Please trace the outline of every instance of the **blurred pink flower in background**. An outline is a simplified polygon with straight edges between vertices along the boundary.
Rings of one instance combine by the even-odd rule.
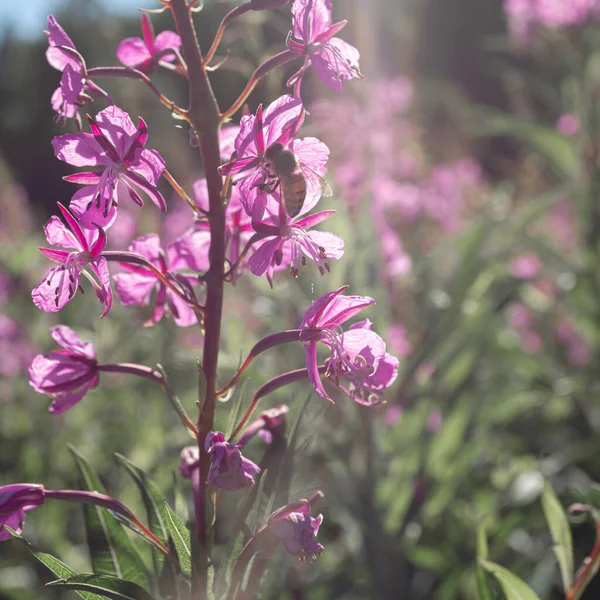
[[[565,113],[558,119],[556,125],[556,129],[561,133],[566,136],[572,136],[576,134],[579,130],[580,126],[580,122],[578,117],[571,113]]]
[[[28,338],[27,331],[16,321],[6,314],[0,313],[0,374],[9,377],[20,375],[26,370],[32,359],[35,354],[35,349],[33,344]]]
[[[561,343],[564,347],[566,361],[573,366],[584,366],[588,364],[591,358],[591,349],[588,343],[579,332],[576,327],[565,318],[561,317],[555,325],[555,334],[557,341]]]
[[[387,336],[388,342],[392,350],[397,354],[403,357],[409,356],[413,350],[412,344],[409,342],[407,334],[407,329],[403,324],[396,323],[389,327]]]
[[[524,253],[513,259],[510,266],[511,272],[514,277],[525,280],[534,278],[540,271],[542,266],[541,260],[534,253]]]

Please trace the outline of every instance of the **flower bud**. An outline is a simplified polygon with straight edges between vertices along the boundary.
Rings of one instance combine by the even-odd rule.
[[[25,512],[29,511],[41,505],[45,502],[45,491],[42,485],[34,484],[13,484],[0,487],[0,541],[11,539],[11,534],[3,527],[6,525],[15,531],[20,534],[23,526]]]
[[[236,490],[255,485],[253,476],[260,472],[260,468],[251,461],[242,456],[239,446],[226,442],[223,433],[211,431],[206,437],[205,446],[207,452],[212,455],[212,461],[207,480],[208,484],[224,490]]]

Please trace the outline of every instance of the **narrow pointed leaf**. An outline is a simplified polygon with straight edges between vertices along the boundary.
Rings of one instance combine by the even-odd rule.
[[[87,504],[83,506],[87,538],[94,572],[100,575],[112,576],[136,583],[141,586],[146,586],[148,582],[144,564],[134,545],[121,525],[108,510],[100,507]],[[106,494],[104,487],[93,470],[82,455],[74,447],[68,446],[79,469],[83,487],[88,490]]]
[[[263,471],[259,474],[260,478],[258,485],[254,486],[253,491],[255,490],[254,497],[254,501],[251,507],[246,520],[250,532],[254,535],[259,527],[263,524],[260,518],[265,511],[264,485],[267,478],[268,473],[267,471]]]
[[[571,532],[566,514],[562,506],[548,482],[546,482],[541,500],[543,510],[551,535],[553,542],[553,550],[560,568],[564,592],[566,595],[573,585],[574,581],[574,569],[573,546]]]
[[[485,559],[479,559],[479,563],[490,573],[497,579],[504,593],[507,600],[540,600],[536,593],[523,581],[515,575],[503,567]]]
[[[115,456],[131,476],[137,485],[141,495],[146,511],[148,524],[151,531],[164,543],[168,543],[169,530],[167,524],[167,519],[165,506],[166,501],[156,484],[150,478],[146,473],[123,456],[117,453]],[[164,561],[164,554],[153,548],[153,559],[156,573],[160,570]]]
[[[166,522],[178,556],[179,562],[182,572],[187,575],[191,575],[191,537],[188,529],[172,510],[167,503],[165,503],[166,515]]]
[[[246,399],[247,380],[244,380],[239,389],[235,392],[235,398],[229,409],[230,413],[227,427],[225,431],[225,435],[226,439],[229,439],[240,417],[241,413],[242,407]]]
[[[46,584],[50,587],[55,587],[90,592],[112,600],[155,600],[146,590],[134,583],[113,577],[95,575],[93,574],[78,574],[70,577],[65,580],[60,580]]]
[[[476,565],[476,575],[479,600],[493,600],[494,597],[491,589],[484,569],[480,561],[482,560],[486,560],[488,556],[488,550],[486,532],[482,525],[477,528],[477,557],[479,560]]]
[[[40,551],[26,540],[5,525],[5,529],[12,535],[14,540],[26,548],[34,557],[54,574],[62,579],[66,579],[76,574],[74,570],[54,556]],[[103,597],[89,592],[77,591],[76,594],[85,600],[103,600]]]

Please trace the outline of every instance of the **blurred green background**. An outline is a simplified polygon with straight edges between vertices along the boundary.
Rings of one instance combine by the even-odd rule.
[[[290,497],[291,502],[322,488],[325,521],[319,537],[327,550],[311,568],[280,553],[261,597],[295,599],[475,599],[476,527],[486,526],[492,558],[528,581],[543,600],[564,597],[539,498],[547,478],[564,504],[598,501],[600,401],[598,358],[600,319],[598,164],[600,73],[600,24],[540,32],[535,44],[523,50],[509,41],[501,0],[334,0],[334,16],[350,21],[340,36],[359,47],[364,81],[351,81],[337,97],[311,75],[302,88],[309,112],[305,134],[318,136],[332,149],[329,178],[335,194],[321,206],[338,210],[330,229],[344,237],[347,251],[324,278],[308,266],[296,281],[281,272],[273,289],[248,273],[227,294],[221,361],[223,385],[253,344],[267,334],[295,327],[314,298],[347,283],[354,294],[374,296],[378,305],[366,314],[401,360],[400,376],[382,406],[371,410],[341,398],[334,406],[313,395],[301,417]],[[11,28],[9,16],[28,9],[16,5],[6,12],[0,54],[0,483],[39,482],[51,489],[75,488],[78,480],[67,444],[77,446],[100,474],[110,494],[142,512],[137,490],[112,457],[117,451],[148,471],[183,515],[191,489],[177,475],[179,452],[190,441],[163,396],[148,383],[103,373],[101,385],[68,413],[50,416],[47,399],[30,389],[25,372],[32,355],[50,350],[49,326],[66,323],[95,344],[100,360],[162,364],[188,411],[194,414],[196,365],[203,341],[198,329],[179,329],[169,320],[144,329],[148,310],[115,306],[102,322],[92,293],[81,296],[56,316],[38,311],[29,298],[48,265],[36,248],[44,243],[41,226],[75,190],[61,179],[71,171],[53,156],[50,140],[63,131],[54,121],[49,99],[60,77],[45,61],[46,39],[31,25]],[[288,9],[246,15],[228,29],[220,51],[231,50],[228,60],[211,77],[221,107],[231,104],[258,63],[282,48],[291,21]],[[121,38],[140,34],[136,11],[97,0],[69,0],[54,13],[90,66],[116,65],[115,50]],[[202,171],[187,133],[141,84],[131,81],[109,82],[105,85],[115,102],[133,116],[142,115],[151,128],[149,146],[160,151],[174,176],[189,190]],[[90,569],[79,508],[52,502],[27,516],[24,537],[82,571]],[[14,543],[0,544],[0,600],[75,597],[42,587],[52,576]],[[261,356],[247,372],[247,398],[270,377],[303,365],[303,349],[289,346]],[[137,235],[157,230],[166,239],[179,227],[149,207],[127,213]],[[195,20],[204,49],[230,3],[207,1]],[[291,70],[270,75],[250,97],[250,110],[281,95]],[[299,384],[265,399],[264,407],[289,402],[293,419],[311,389]],[[577,565],[594,545],[592,525],[573,524]],[[152,80],[185,106],[186,83],[161,71]],[[156,31],[173,28],[168,14],[152,16]],[[564,114],[577,118],[575,132],[556,125]],[[247,454],[257,461],[266,449],[254,439]],[[218,422],[224,429],[230,405],[219,406]],[[125,228],[114,248],[125,248],[132,233]],[[598,598],[600,584],[590,585],[583,599]],[[46,2],[35,5],[45,27]],[[178,198],[169,198],[170,212],[178,214]]]

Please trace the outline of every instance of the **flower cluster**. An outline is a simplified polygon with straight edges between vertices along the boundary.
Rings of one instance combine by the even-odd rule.
[[[64,178],[79,187],[68,203],[57,204],[61,216],[52,216],[44,228],[49,247],[39,250],[55,264],[31,293],[35,305],[46,312],[59,312],[83,289],[82,278],[87,279],[107,316],[113,303],[113,285],[122,306],[154,306],[145,326],[155,325],[168,315],[179,328],[199,324],[203,333],[205,381],[211,380],[196,424],[185,412],[164,374],[139,364],[99,362],[92,342],[84,342],[67,325],[54,326],[49,333],[60,348],[35,357],[28,370],[32,388],[51,397],[50,413],[59,414],[72,407],[99,384],[101,372],[127,373],[155,381],[166,392],[188,431],[198,443],[182,450],[179,473],[192,481],[199,540],[206,526],[204,504],[208,486],[221,492],[252,487],[262,468],[241,454],[244,447],[255,434],[269,444],[284,436],[287,405],[265,410],[244,430],[259,399],[271,390],[307,378],[320,396],[332,401],[343,393],[364,406],[382,404],[384,391],[395,381],[399,363],[366,319],[342,331],[341,326],[375,302],[369,297],[343,295],[346,285],[317,299],[307,310],[298,329],[273,334],[260,340],[226,388],[215,390],[224,283],[234,283],[246,273],[266,278],[272,287],[276,272],[287,270],[295,278],[310,260],[323,277],[344,253],[344,242],[339,236],[316,228],[335,214],[335,210],[314,210],[322,198],[334,194],[325,179],[329,150],[318,138],[298,136],[306,115],[300,85],[310,66],[327,86],[340,92],[344,81],[361,78],[358,50],[337,36],[346,22],[333,23],[331,0],[294,0],[291,6],[292,27],[284,51],[259,67],[237,102],[225,113],[214,106],[211,134],[202,130],[206,123],[195,114],[195,100],[185,110],[166,98],[148,77],[161,67],[190,80],[205,75],[227,22],[247,11],[286,6],[286,0],[251,0],[228,13],[204,59],[197,48],[198,67],[187,69],[194,57],[179,20],[196,2],[164,2],[163,10],[171,8],[180,35],[168,30],[155,35],[147,12],[141,18],[142,36],[122,40],[116,54],[123,66],[89,68],[71,40],[53,16],[48,17],[48,62],[63,74],[51,103],[64,123],[74,118],[78,131],[54,137],[52,144],[56,158],[80,170]],[[159,151],[148,148],[149,129],[142,117],[135,122],[95,81],[110,76],[142,81],[171,113],[190,123],[190,142],[199,148],[204,160],[204,178],[196,180],[191,196],[171,175]],[[307,367],[286,372],[261,386],[229,439],[213,429],[216,400],[231,390],[250,362],[261,352],[290,341],[304,346]],[[282,542],[289,552],[310,563],[324,548],[315,539],[323,517],[310,517],[311,500],[276,509],[261,530]],[[115,501],[94,493],[52,492],[36,485],[20,484],[0,489],[0,523],[20,532],[24,513],[50,497],[94,503],[111,508]],[[250,92],[269,69],[299,58],[304,62],[288,82],[289,92],[232,125],[221,128],[242,107]],[[181,201],[165,221],[160,234],[151,233],[132,239],[138,209],[148,197],[163,215],[168,207],[160,187],[167,182]],[[86,117],[88,132],[78,111],[99,98],[109,105]],[[122,270],[111,276],[108,263],[116,261]],[[219,146],[206,147],[219,130]],[[329,353],[319,365],[318,346]],[[193,94],[200,88],[190,85]]]
[[[600,20],[600,6],[596,0],[572,0],[555,2],[551,1],[529,0],[504,0],[504,9],[507,19],[510,33],[517,43],[521,45],[529,45],[535,36],[536,29],[540,27],[552,29],[559,29],[581,25],[590,20]]]

